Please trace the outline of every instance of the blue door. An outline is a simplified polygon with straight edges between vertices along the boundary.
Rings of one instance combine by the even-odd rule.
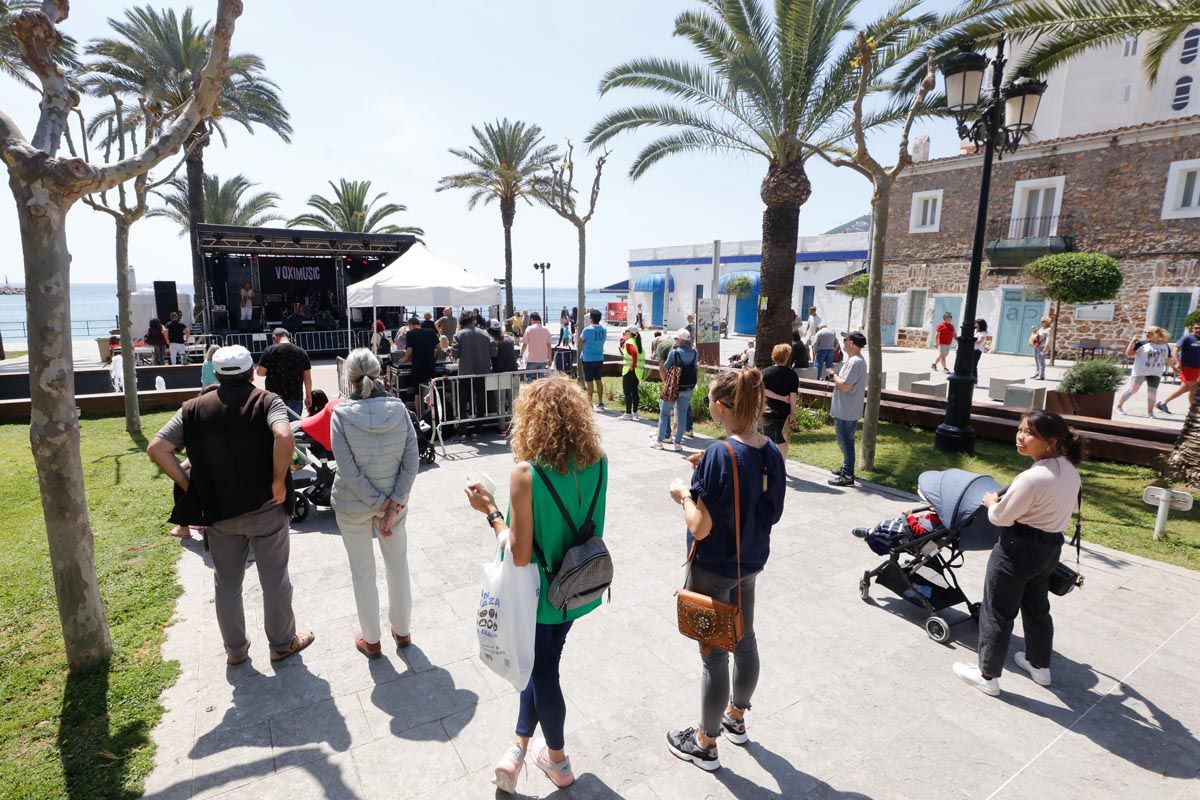
[[[757,286],[744,298],[736,298],[735,306],[734,332],[738,334],[751,335],[756,334],[759,299],[759,291]]]
[[[1154,320],[1154,324],[1166,329],[1170,334],[1172,341],[1176,340],[1183,335],[1185,318],[1189,312],[1191,301],[1191,292],[1163,292],[1158,295],[1158,300]]]
[[[809,310],[815,305],[815,286],[811,285],[804,285],[802,289],[801,301],[800,306],[796,311],[799,317],[803,320],[808,319]]]
[[[666,291],[664,285],[661,285],[653,291],[652,298],[651,309],[652,325],[657,326],[662,326],[664,321],[666,302]]]
[[[885,346],[892,346],[896,345],[898,297],[894,296],[886,296],[882,298],[881,311],[881,344]]]
[[[1029,335],[1032,328],[1037,325],[1043,315],[1044,303],[1042,299],[1018,289],[1003,289],[999,330],[995,332],[994,349],[999,353],[1025,355],[1032,355],[1032,348],[1029,344]]]
[[[962,303],[962,298],[957,296],[940,296],[935,298],[934,312],[933,319],[935,324],[931,325],[928,337],[928,343],[931,347],[936,344],[934,329],[942,320],[944,313],[948,312],[952,313],[952,321],[955,327],[955,334],[956,340],[961,327],[962,320],[960,311]]]

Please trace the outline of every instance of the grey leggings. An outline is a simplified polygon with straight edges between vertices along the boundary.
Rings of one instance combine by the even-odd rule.
[[[740,709],[749,709],[751,697],[756,687],[760,671],[760,664],[753,624],[756,573],[742,577],[742,612],[744,624],[744,636],[735,649],[731,692],[729,669],[729,653],[722,650],[701,648],[701,656],[704,667],[701,690],[701,726],[708,737],[717,737],[721,730],[721,719],[728,703]],[[731,603],[737,603],[737,579],[722,577],[693,565],[687,584],[688,589]]]

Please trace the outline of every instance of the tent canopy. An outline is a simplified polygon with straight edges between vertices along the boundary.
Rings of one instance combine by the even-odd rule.
[[[495,281],[472,274],[465,269],[437,256],[419,242],[412,245],[404,255],[372,277],[351,285],[346,288],[348,307],[389,306],[486,306],[500,304],[500,287]]]
[[[661,292],[665,287],[667,291],[673,292],[675,289],[673,276],[663,273],[649,273],[637,277],[634,283],[634,291],[643,292]]]

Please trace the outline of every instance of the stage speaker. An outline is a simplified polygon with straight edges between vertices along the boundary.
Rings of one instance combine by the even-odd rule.
[[[225,330],[229,329],[229,314],[228,310],[212,310],[213,329],[218,330]]]
[[[179,310],[177,286],[175,281],[153,281],[156,313],[157,318],[165,324],[169,319],[170,313]]]

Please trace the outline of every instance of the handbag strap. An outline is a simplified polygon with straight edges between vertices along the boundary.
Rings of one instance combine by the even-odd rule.
[[[1082,487],[1080,487],[1077,499],[1077,511],[1075,515],[1075,532],[1070,543],[1076,550],[1076,563],[1079,565],[1081,548],[1081,514],[1082,492]]]
[[[731,461],[733,480],[736,553],[738,580],[738,598],[737,607],[740,613],[742,606],[742,582],[740,552],[740,532],[741,524],[740,491],[739,470],[735,452],[731,443],[726,439],[724,443],[729,453]]]
[[[574,523],[563,502],[544,471],[540,466],[533,464],[533,468],[541,478],[550,495],[559,509],[572,534],[572,546],[578,546],[581,533]],[[592,518],[603,485],[605,469],[605,458],[599,460],[600,470],[594,494],[583,523],[585,527]],[[534,549],[543,568],[549,574],[549,566],[536,542],[536,535],[532,541]]]

